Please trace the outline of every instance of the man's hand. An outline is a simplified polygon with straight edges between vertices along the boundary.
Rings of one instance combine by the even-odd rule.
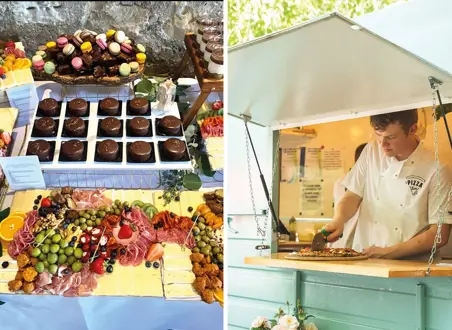
[[[390,247],[388,247],[382,248],[384,247],[371,246],[363,251],[363,253],[371,258],[384,259],[388,258],[389,260],[388,255],[394,250]]]
[[[333,220],[333,221],[324,226],[322,229],[326,230],[326,231],[331,233],[332,234],[328,235],[327,240],[330,242],[336,242],[339,238],[339,236],[343,233],[344,229],[344,223],[341,221],[337,221]]]

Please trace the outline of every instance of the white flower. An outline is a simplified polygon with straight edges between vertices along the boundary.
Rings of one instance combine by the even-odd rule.
[[[284,325],[278,324],[279,325],[275,325],[271,330],[290,330],[290,328]]]
[[[310,323],[305,325],[305,330],[318,330],[318,329],[314,323]]]
[[[279,318],[279,324],[287,327],[287,329],[298,329],[300,325],[296,317],[295,317],[291,315],[285,315]]]
[[[268,318],[261,316],[259,316],[252,322],[251,327],[254,328],[265,327],[270,328]]]

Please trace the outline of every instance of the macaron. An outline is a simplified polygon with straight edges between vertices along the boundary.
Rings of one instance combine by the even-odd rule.
[[[91,36],[91,35],[90,31],[85,29],[86,30],[83,30],[80,34],[80,38],[85,41],[86,40]]]
[[[145,47],[141,44],[137,44],[136,47],[138,52],[141,53],[145,53]]]
[[[54,63],[50,61],[49,61],[45,63],[44,67],[44,71],[48,74],[52,74],[54,73],[56,68]]]
[[[111,29],[107,31],[106,34],[107,39],[112,39],[114,36],[116,32],[116,31]]]
[[[39,55],[34,55],[32,58],[32,60],[33,66],[36,71],[42,71],[44,67],[45,64],[41,56]]]
[[[80,47],[81,51],[84,53],[90,53],[92,50],[92,46],[90,42],[84,42]]]
[[[130,45],[132,44],[132,40],[128,39],[123,42]]]
[[[74,69],[78,70],[83,66],[83,62],[81,58],[79,57],[74,57],[71,62],[72,65]]]
[[[10,41],[9,41],[5,43],[5,48],[16,48],[15,43],[16,42]]]
[[[47,56],[46,52],[44,51],[39,50],[34,54],[39,55],[43,58],[41,59],[45,59]]]
[[[57,44],[59,48],[64,48],[68,43],[68,39],[65,37],[61,37],[57,39]]]
[[[63,54],[68,56],[72,54],[75,50],[75,46],[73,45],[68,43],[63,49]]]
[[[96,40],[101,39],[105,41],[107,41],[107,39],[106,34],[105,34],[101,33],[103,34],[98,34],[95,38]]]
[[[144,64],[146,60],[146,55],[143,53],[140,53],[136,54],[136,61],[140,64]]]
[[[123,42],[121,45],[121,49],[124,53],[129,54],[130,54],[132,50],[132,46]]]
[[[38,46],[38,50],[41,51],[46,51],[47,50],[47,46],[43,45],[39,45],[41,46]]]
[[[119,54],[121,49],[119,44],[115,42],[113,42],[108,46],[109,50],[112,55],[117,55]]]
[[[83,40],[80,37],[80,35],[82,31],[80,30],[78,30],[74,35],[73,42],[79,47],[83,44]]]
[[[130,62],[129,65],[132,73],[134,73],[138,72],[139,68],[139,64],[138,63],[134,61],[135,62]]]
[[[50,41],[46,43],[47,50],[48,49],[50,49],[56,47],[57,44],[53,41]]]
[[[103,50],[105,50],[108,46],[106,41],[106,37],[105,34],[101,34],[96,37],[96,44]],[[100,36],[102,37],[99,37]]]
[[[123,63],[120,65],[119,72],[121,76],[129,76],[131,71],[131,67],[127,63]]]
[[[117,31],[114,36],[115,41],[120,44],[124,42],[126,39],[125,33],[122,31]]]

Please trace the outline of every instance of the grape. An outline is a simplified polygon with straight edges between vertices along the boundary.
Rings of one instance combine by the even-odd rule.
[[[50,246],[51,243],[52,245],[52,240],[50,238],[46,238],[44,242],[46,244]]]
[[[35,241],[38,243],[42,243],[44,240],[44,234],[40,233],[35,237]]]
[[[79,226],[80,225],[80,221],[81,220],[77,219],[74,221],[74,225]]]
[[[68,256],[72,256],[74,252],[74,248],[69,246],[66,248],[65,249],[65,255]]]
[[[92,216],[91,216],[90,220],[93,221],[95,221],[97,217],[94,215]]]
[[[99,217],[104,218],[106,214],[106,212],[104,211],[99,211],[98,213]]]
[[[82,258],[83,254],[83,253],[82,249],[78,248],[77,247],[74,251],[74,256],[78,259]]]
[[[48,264],[55,264],[58,260],[58,255],[56,254],[51,253],[51,255],[50,253],[47,257],[47,261],[50,263]]]
[[[116,199],[115,202],[116,205],[119,206],[122,204],[120,200],[118,199]]]
[[[52,237],[52,241],[55,243],[59,243],[61,240],[61,236],[60,234],[56,234]]]
[[[64,255],[64,249],[62,248],[60,248],[58,252],[58,255]]]
[[[43,261],[43,262],[45,269],[48,269],[49,265],[49,262],[46,260]]]
[[[91,220],[87,220],[86,222],[87,226],[93,226],[93,221]]]
[[[41,250],[38,248],[36,247],[32,249],[31,255],[34,257],[39,257],[40,253],[41,255]]]
[[[47,229],[45,233],[48,237],[53,237],[51,236],[55,235],[55,230],[53,229]]]
[[[88,226],[87,227],[86,223],[83,223],[80,227],[82,231],[86,230]]]
[[[79,261],[75,261],[72,265],[72,267],[71,267],[74,272],[79,272],[82,268],[82,263]]]
[[[42,244],[44,245],[41,245],[40,250],[41,248],[41,253],[46,254],[48,254],[50,250],[50,245],[46,244]]]
[[[116,209],[114,213],[116,215],[120,215],[121,213],[122,212],[118,209]]]
[[[50,247],[50,252],[55,254],[56,253],[59,251],[60,247],[58,244],[52,244]]]
[[[42,253],[39,257],[38,259],[41,261],[43,261],[47,259],[47,256],[46,255]]]
[[[63,249],[67,247],[68,246],[68,242],[65,240],[61,240],[60,243],[60,248]]]
[[[50,265],[48,270],[50,274],[54,275],[55,274],[57,273],[58,267],[57,265],[53,264],[51,265]]]
[[[88,218],[89,220],[90,216],[88,213],[84,213],[82,216],[83,218],[87,220]]]
[[[44,264],[43,262],[38,262],[35,266],[36,271],[39,273],[43,273],[45,269]]]
[[[68,259],[66,255],[63,254],[59,256],[58,259],[58,263],[59,265],[64,264],[67,260]]]
[[[96,211],[94,210],[89,210],[88,213],[92,216],[96,215]]]
[[[98,226],[101,224],[102,220],[103,219],[98,218],[95,220],[95,224]]]
[[[67,261],[68,265],[72,265],[76,260],[77,259],[73,256],[69,256],[67,259]]]
[[[80,224],[85,224],[87,220],[88,219],[82,218],[80,220]]]

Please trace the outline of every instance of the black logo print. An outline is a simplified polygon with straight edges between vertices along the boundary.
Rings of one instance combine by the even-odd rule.
[[[421,177],[412,175],[407,177],[406,178],[406,183],[409,187],[413,196],[417,195],[418,191],[421,189],[425,182],[425,181],[426,180]]]

